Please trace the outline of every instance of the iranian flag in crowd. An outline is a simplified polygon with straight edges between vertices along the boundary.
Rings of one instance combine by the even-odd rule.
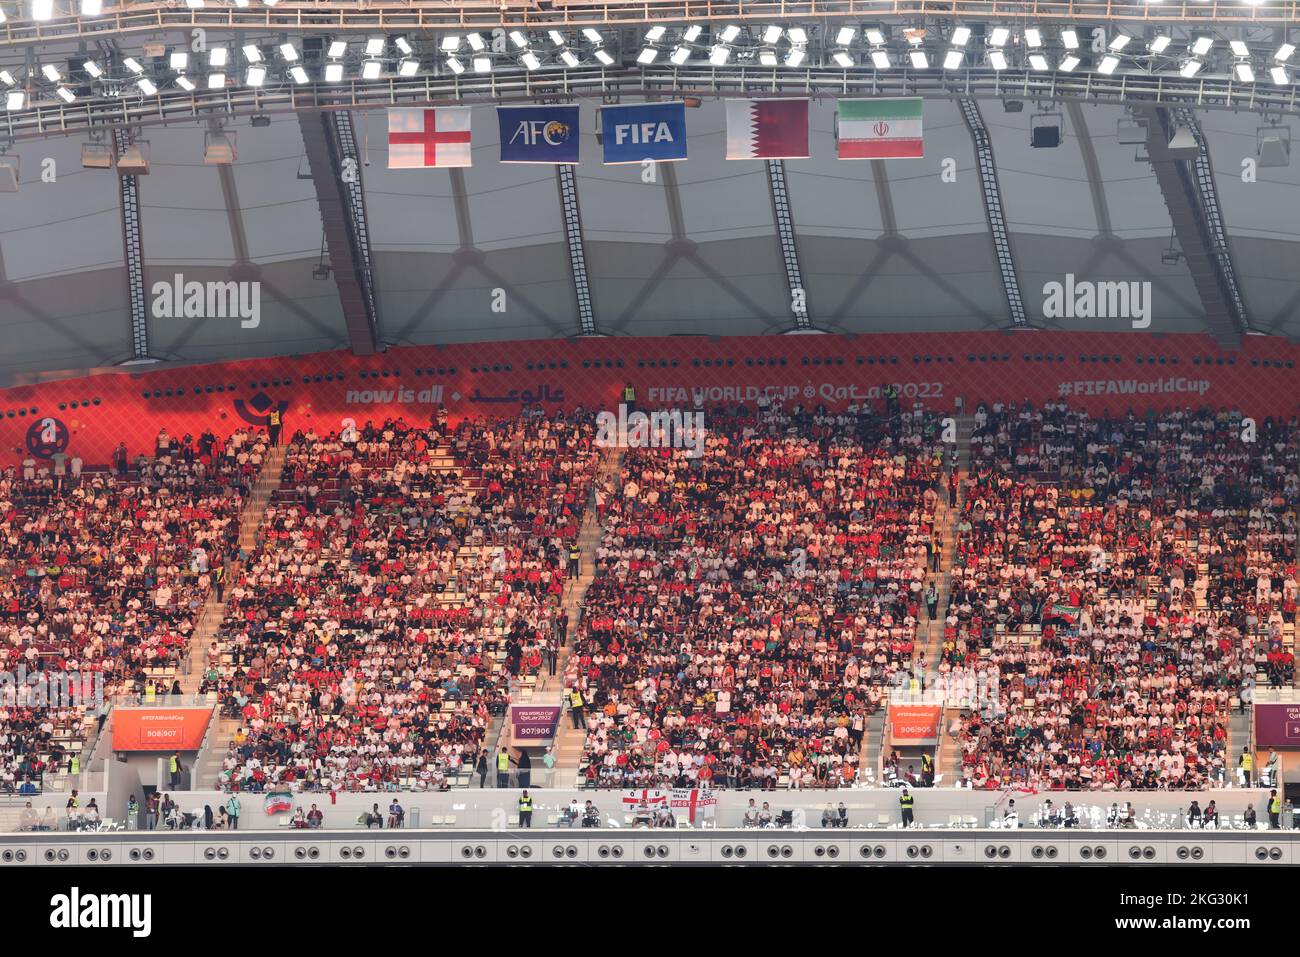
[[[775,99],[765,100],[731,99],[726,101],[727,133],[726,138],[726,160],[761,159],[796,159],[809,157],[809,101],[805,99]]]
[[[838,100],[838,159],[917,158],[924,156],[922,129],[922,100],[918,98],[878,99]]]
[[[471,107],[441,107],[437,108],[396,108],[388,110],[388,130],[389,168],[468,167],[472,165],[471,150]]]
[[[265,812],[269,815],[291,810],[293,807],[293,802],[292,795],[288,792],[269,792],[264,799],[264,804]]]

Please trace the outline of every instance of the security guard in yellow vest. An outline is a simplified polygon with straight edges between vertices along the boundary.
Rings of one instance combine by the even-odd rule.
[[[922,779],[926,786],[932,786],[934,779],[934,758],[927,752],[923,752],[921,759],[922,773]]]
[[[1247,747],[1243,747],[1239,762],[1239,768],[1244,778],[1244,782],[1243,786],[1248,788],[1252,786],[1254,756]]]
[[[626,407],[627,413],[631,413],[635,409],[636,397],[636,390],[629,381],[623,391],[623,403]]]
[[[270,444],[273,448],[278,446],[282,427],[282,414],[278,408],[273,408],[268,416],[268,429]]]
[[[69,766],[69,774],[75,777],[80,775],[80,759],[78,754],[73,754],[70,759]]]
[[[497,756],[497,786],[503,788],[508,786],[510,761],[508,750],[502,746]]]
[[[579,577],[580,571],[580,561],[581,553],[580,548],[575,544],[570,548],[569,557],[569,564],[568,569],[570,577],[575,578]]]
[[[526,789],[524,790],[518,802],[519,818],[520,827],[525,828],[530,828],[533,809],[533,800]]]
[[[1268,803],[1269,829],[1280,829],[1280,815],[1282,808],[1282,801],[1275,789],[1270,791],[1270,795]]]
[[[574,729],[583,729],[583,715],[584,701],[581,693],[577,688],[573,688],[569,696]]]
[[[173,753],[169,760],[169,774],[170,786],[173,790],[177,787],[179,775],[179,757],[177,753]]]
[[[910,827],[913,823],[913,811],[914,799],[906,787],[904,788],[899,800],[901,811],[903,827]]]

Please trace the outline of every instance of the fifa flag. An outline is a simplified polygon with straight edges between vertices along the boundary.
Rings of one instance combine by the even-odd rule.
[[[685,104],[681,102],[666,103],[645,103],[602,107],[600,115],[605,165],[630,163],[674,161],[687,159]]]
[[[922,99],[918,98],[900,99],[859,99],[838,101],[838,159],[919,158],[923,156],[922,117]]]
[[[809,157],[809,101],[805,99],[728,99],[726,103],[726,160],[763,159],[800,159]]]
[[[546,106],[498,107],[501,159],[503,163],[576,164],[579,160],[579,106]]]
[[[472,166],[471,147],[471,107],[439,107],[435,108],[396,108],[388,110],[388,168],[467,167]]]

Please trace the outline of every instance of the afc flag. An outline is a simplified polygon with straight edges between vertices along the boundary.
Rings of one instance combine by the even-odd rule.
[[[567,106],[546,106],[498,107],[500,138],[500,162],[508,163],[579,164],[579,106]]]

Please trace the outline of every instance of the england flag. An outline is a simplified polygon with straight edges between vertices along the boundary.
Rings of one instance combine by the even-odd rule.
[[[388,128],[389,168],[468,167],[472,165],[471,146],[471,107],[439,107],[435,108],[397,108],[388,110]]]

